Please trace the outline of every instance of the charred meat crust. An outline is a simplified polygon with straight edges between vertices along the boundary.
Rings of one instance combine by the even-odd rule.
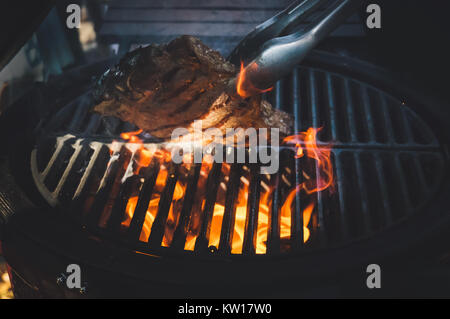
[[[293,122],[287,114],[273,109],[268,102],[262,101],[259,96],[239,101],[230,99],[224,91],[226,86],[236,75],[238,71],[234,65],[228,62],[216,51],[209,48],[198,39],[190,36],[182,36],[164,45],[152,45],[130,52],[124,56],[116,67],[105,73],[98,82],[94,90],[95,105],[93,110],[104,115],[113,116],[134,124],[156,137],[168,139],[175,128],[182,127],[189,128],[194,121],[200,119],[204,121],[203,128],[216,127],[223,130],[227,128],[270,127],[279,127],[282,133],[288,134]]]

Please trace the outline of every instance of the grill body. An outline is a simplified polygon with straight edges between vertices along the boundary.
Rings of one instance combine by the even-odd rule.
[[[279,82],[267,98],[277,107],[294,114],[296,118],[296,130],[301,131],[311,126],[322,127],[320,143],[333,145],[333,162],[336,178],[335,192],[328,194],[318,193],[311,241],[304,246],[299,240],[288,252],[281,252],[276,224],[277,209],[272,209],[267,254],[255,255],[251,245],[244,245],[242,254],[230,254],[228,250],[216,252],[201,246],[192,252],[187,252],[179,245],[159,247],[163,222],[156,223],[156,240],[145,243],[116,235],[113,224],[107,223],[104,229],[98,229],[98,215],[87,218],[87,229],[63,213],[76,217],[77,209],[57,209],[41,216],[21,214],[10,229],[20,229],[9,233],[11,250],[5,244],[5,253],[20,270],[20,261],[13,251],[25,250],[28,244],[21,245],[20,234],[50,251],[57,252],[59,266],[70,261],[77,261],[89,270],[88,277],[95,287],[105,287],[106,276],[119,273],[128,287],[143,287],[134,291],[138,294],[152,296],[174,295],[173,290],[179,289],[181,295],[206,296],[210,294],[222,296],[253,292],[270,288],[274,294],[288,295],[297,290],[300,283],[311,286],[317,278],[333,278],[332,274],[361,269],[374,260],[388,261],[390,256],[396,255],[396,261],[390,264],[401,267],[411,248],[437,234],[449,222],[445,209],[449,187],[447,176],[448,157],[446,153],[447,137],[440,130],[441,124],[429,111],[421,112],[428,102],[404,90],[367,64],[328,54],[316,53],[290,76]],[[129,193],[131,181],[122,185],[112,203],[108,199],[115,180],[125,173],[119,169],[125,165],[108,165],[109,151],[105,144],[122,131],[130,131],[134,128],[119,122],[111,126],[99,116],[89,114],[83,96],[50,119],[45,133],[59,133],[54,128],[60,128],[66,138],[59,138],[54,134],[44,135],[30,159],[34,166],[34,178],[41,194],[52,205],[69,202],[93,181],[92,189],[98,190],[92,204],[94,215],[110,203],[112,220],[117,207],[122,208]],[[159,212],[164,220],[173,186],[178,176],[174,173],[173,181],[168,180]],[[139,196],[151,196],[151,187],[144,185]],[[124,164],[132,158],[124,149],[120,159]],[[148,183],[157,174],[154,167],[148,171]],[[61,267],[56,267],[45,275],[51,279]],[[149,284],[155,284],[158,291],[145,291]],[[231,209],[229,218],[225,225],[232,228]],[[220,292],[211,289],[220,284]],[[250,209],[247,219],[255,216]],[[301,195],[296,202],[303,205]],[[414,253],[422,252],[418,245]],[[242,290],[236,293],[236,283]],[[225,244],[229,238],[220,237]],[[274,200],[274,208],[281,202]],[[435,105],[429,101],[431,111]],[[99,146],[93,148],[94,139]],[[74,137],[66,137],[70,131]],[[86,170],[75,169],[78,165]]]
[[[417,114],[409,104],[414,102],[397,97],[371,84],[341,73],[314,66],[300,66],[289,76],[277,83],[275,89],[265,97],[276,107],[294,115],[296,132],[305,131],[310,127],[322,128],[319,134],[319,145],[332,147],[332,159],[336,181],[332,190],[313,194],[317,202],[311,224],[312,236],[307,245],[303,244],[302,210],[309,204],[307,198],[300,192],[296,195],[294,212],[291,217],[290,253],[341,246],[374,235],[406,219],[426,207],[442,183],[445,161],[442,145],[431,128]],[[136,154],[124,145],[119,145],[116,157],[110,154],[111,143],[123,132],[137,130],[128,123],[88,112],[93,102],[86,93],[65,107],[51,119],[31,158],[32,173],[38,188],[52,206],[61,207],[61,213],[71,216],[99,235],[113,238],[132,248],[143,252],[159,254],[185,252],[185,243],[189,221],[194,214],[202,214],[194,255],[216,251],[208,243],[220,178],[226,178],[225,211],[221,226],[219,247],[220,256],[236,257],[231,252],[231,239],[236,221],[236,202],[240,188],[240,179],[245,176],[249,180],[246,223],[242,255],[250,256],[255,255],[254,239],[259,216],[258,203],[261,193],[259,165],[231,165],[229,171],[224,172],[220,163],[214,164],[207,174],[204,209],[194,203],[204,199],[195,197],[200,171],[200,165],[193,166],[184,172],[188,180],[175,225],[173,246],[161,247],[177,182],[183,174],[178,166],[161,167],[160,163],[154,163],[137,175],[126,178],[133,165]],[[286,150],[281,153],[281,167],[278,174],[269,177],[267,183],[275,188],[270,209],[266,255],[279,254],[282,250],[280,243],[280,211],[289,188],[283,186],[283,180],[290,180],[291,189],[302,181],[304,172],[301,161],[293,161],[293,152]],[[143,241],[140,237],[149,203],[157,189],[155,183],[159,176],[168,173],[164,188],[159,191],[158,207],[149,238]],[[129,198],[138,195],[138,200],[131,223],[125,232],[119,232]]]

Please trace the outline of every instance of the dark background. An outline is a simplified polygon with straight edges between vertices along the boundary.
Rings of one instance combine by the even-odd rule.
[[[367,15],[364,10],[369,3],[378,3],[382,8],[382,30],[365,30],[367,35],[364,39],[340,38],[327,40],[321,47],[332,50],[342,50],[392,70],[399,75],[407,82],[412,82],[426,93],[444,99],[446,103],[450,101],[447,91],[448,76],[450,71],[449,57],[450,50],[447,44],[450,30],[449,26],[450,2],[438,0],[427,1],[410,0],[374,0],[370,1],[361,1],[362,6],[360,14],[363,23]],[[53,4],[57,3],[59,14],[64,14],[65,5],[78,1],[21,0],[7,1],[0,2],[0,67],[4,66],[37,28]],[[73,51],[79,64],[85,62],[80,55],[79,48],[71,42]],[[87,0],[97,21],[99,20],[99,12],[94,12],[96,0]],[[70,37],[74,38],[73,31],[68,32]],[[96,29],[100,28],[97,22]]]
[[[385,66],[391,70],[402,75],[405,80],[411,79],[420,87],[424,88],[429,95],[436,95],[450,102],[448,87],[450,71],[450,49],[448,44],[450,28],[449,22],[450,8],[450,2],[435,0],[428,1],[410,0],[382,0],[380,1],[367,1],[367,3],[379,3],[382,8],[382,29],[373,31],[368,30],[367,51],[374,63]]]
[[[360,19],[364,26],[367,15],[365,9],[369,3],[379,4],[382,9],[382,30],[371,30],[364,28],[365,36],[361,37],[351,36],[330,38],[321,43],[320,49],[332,51],[366,60],[383,67],[393,72],[403,81],[421,93],[443,101],[448,105],[450,101],[450,96],[448,88],[450,69],[450,50],[448,44],[450,27],[449,26],[450,5],[449,1],[435,0],[376,0],[366,1],[361,0]],[[102,25],[102,18],[96,5],[101,2],[106,3],[110,1],[87,0],[83,1],[73,0],[60,0],[56,1],[44,0],[2,0],[0,4],[0,70],[7,64],[30,38],[42,24],[50,9],[55,6],[60,18],[60,23],[64,24],[65,8],[69,3],[88,3],[90,17],[95,23],[95,30],[100,32]],[[85,55],[78,41],[77,31],[65,29],[66,35],[74,61],[71,65],[64,66],[63,71],[91,62]],[[55,49],[47,46],[55,43],[51,36],[45,37],[45,33],[41,32],[38,36],[41,46],[41,54]],[[5,271],[0,259],[0,274]],[[43,61],[49,64],[53,61]],[[2,282],[0,278],[0,287]]]

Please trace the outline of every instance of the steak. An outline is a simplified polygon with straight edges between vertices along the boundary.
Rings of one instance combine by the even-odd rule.
[[[262,100],[260,95],[245,99],[231,97],[226,92],[226,88],[240,71],[232,64],[228,62],[216,51],[209,48],[198,39],[191,36],[181,36],[167,44],[159,45],[154,44],[127,53],[114,69],[108,70],[99,80],[94,90],[95,105],[93,110],[107,116],[113,116],[134,124],[151,135],[163,139],[169,139],[174,128],[191,128],[194,120],[203,120],[203,129],[214,127],[225,132],[226,128],[266,128],[279,127],[281,134],[290,134],[293,121],[289,115],[273,108],[267,101]]]

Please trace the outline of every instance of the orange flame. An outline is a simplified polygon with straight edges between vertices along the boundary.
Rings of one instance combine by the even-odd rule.
[[[154,150],[150,150],[145,147],[142,139],[137,136],[144,131],[141,129],[137,131],[121,133],[120,136],[123,139],[128,143],[138,146],[134,159],[137,165],[135,172],[137,174],[139,174],[140,169],[144,167],[148,167],[151,163],[153,158],[158,159],[162,163],[170,161],[171,155],[169,151],[160,149]]]
[[[231,253],[236,254],[240,254],[242,253],[244,237],[245,230],[245,226],[247,214],[247,206],[249,191],[248,193],[249,185],[248,176],[242,176],[240,183],[240,189],[238,195],[237,205],[235,215],[235,221],[234,230],[232,236],[232,242]]]
[[[219,245],[221,230],[222,222],[224,214],[225,208],[223,204],[221,204],[222,200],[225,198],[227,189],[225,182],[221,182],[216,196],[216,202],[214,206],[213,213],[213,217],[211,222],[209,238],[209,246],[213,246],[218,247]],[[225,179],[229,177],[230,169],[230,165],[223,162],[222,169],[222,175]]]
[[[281,239],[286,239],[290,238],[291,233],[292,205],[296,195],[299,191],[300,187],[298,185],[295,189],[290,192],[281,208],[281,230],[280,235]],[[315,204],[316,203],[312,202],[303,210],[303,240],[306,244],[310,237],[310,231],[308,227]]]
[[[131,143],[140,143],[141,141],[141,139],[136,136],[140,134],[144,131],[141,129],[137,131],[121,133],[120,136],[122,139],[126,140]]]
[[[258,69],[258,65],[254,62],[249,65],[245,68],[243,62],[241,62],[240,72],[237,79],[236,90],[239,95],[243,98],[247,98],[253,95],[259,94],[271,91],[274,88],[272,87],[264,90],[254,87],[252,83],[249,81],[247,73],[249,71],[255,71]]]
[[[266,244],[268,236],[269,215],[271,211],[272,202],[270,197],[272,193],[270,188],[263,188],[264,190],[260,198],[259,207],[258,222],[256,240],[256,246],[255,250],[256,254],[266,254]]]
[[[157,203],[154,198],[150,203],[145,216],[145,220],[140,236],[140,241],[146,241],[149,237],[152,225],[156,215],[155,206],[157,207]],[[128,201],[126,208],[126,213],[125,218],[122,222],[121,225],[127,228],[130,226],[138,201],[138,196],[134,196],[136,197],[131,197]]]
[[[331,161],[331,152],[329,148],[323,147],[317,145],[317,137],[318,129],[311,128],[306,131],[293,136],[288,137],[283,141],[288,145],[295,145],[295,150],[296,158],[306,157],[315,161],[316,171],[308,174],[312,176],[317,175],[315,180],[308,179],[290,191],[282,205],[280,211],[280,239],[289,239],[291,235],[291,226],[293,203],[296,196],[302,189],[309,195],[322,191],[330,187],[333,182],[333,171]],[[241,180],[240,190],[238,195],[235,213],[235,226],[233,234],[231,252],[235,254],[242,253],[243,238],[245,229],[248,195],[248,180],[244,176]],[[269,214],[271,214],[271,197],[274,189],[267,186],[263,189],[260,198],[255,252],[263,255],[266,251],[267,234],[269,227]],[[209,240],[209,245],[218,247],[220,239],[221,227],[225,208],[221,203],[216,203],[214,208]],[[311,232],[309,226],[315,206],[314,200],[302,210],[303,220],[303,241],[306,243],[310,238]],[[224,165],[222,171],[223,176],[227,177],[229,175],[230,165]],[[225,196],[226,186],[224,183],[223,187],[219,188],[218,198]]]
[[[316,176],[315,180],[310,179],[301,185],[305,191],[310,194],[322,191],[333,185],[333,169],[331,161],[331,152],[329,147],[319,146],[317,144],[317,134],[321,129],[310,128],[305,132],[299,133],[299,134],[287,137],[282,141],[288,145],[294,145],[296,149],[296,158],[301,158],[306,154],[307,157],[316,161],[317,170],[313,172]]]
[[[146,212],[145,219],[139,240],[145,242],[147,242],[150,235],[152,226],[154,221],[157,214],[159,204],[161,195],[165,185],[168,173],[167,169],[163,166],[162,166],[156,180],[154,191],[152,195]],[[138,200],[138,196],[129,198],[126,208],[126,214],[125,219],[121,225],[128,228],[134,215]]]
[[[286,138],[282,141],[287,145],[295,147],[295,158],[305,158],[305,162],[302,166],[304,179],[302,183],[289,190],[280,208],[280,239],[289,239],[291,235],[291,224],[295,198],[298,193],[303,191],[308,195],[326,190],[333,185],[333,172],[330,147],[318,145],[317,140],[319,129],[311,128],[304,132]],[[171,159],[162,151],[150,152],[142,144],[139,148],[137,160],[138,165],[144,167],[149,165],[153,158],[158,158],[163,164],[157,177],[155,187],[147,209],[144,224],[140,236],[140,240],[146,242],[150,236],[151,228],[157,213],[161,194],[165,186],[169,174],[164,164]],[[186,234],[185,250],[194,250],[196,240],[200,230],[205,202],[206,183],[213,164],[212,159],[205,158],[202,164],[188,228]],[[241,177],[234,214],[235,222],[232,237],[231,254],[241,254],[242,252],[246,221],[249,190],[249,170]],[[275,187],[263,181],[261,185],[261,193],[259,205],[258,222],[254,247],[257,254],[264,254],[267,250],[267,242],[270,217],[272,213],[272,199]],[[210,246],[218,247],[220,239],[225,208],[224,203],[228,186],[231,168],[229,164],[223,162],[220,182],[213,211],[208,240]],[[169,247],[177,224],[186,190],[186,182],[181,176],[176,185],[167,220],[162,246]],[[316,197],[310,197],[309,204],[302,210],[303,222],[303,242],[308,242],[311,237],[311,230],[310,225],[316,202]],[[129,226],[138,202],[138,197],[131,197],[126,207],[126,215],[122,224],[125,228]],[[125,137],[130,141],[136,136],[135,142],[141,143],[137,136],[139,131],[126,133]]]

